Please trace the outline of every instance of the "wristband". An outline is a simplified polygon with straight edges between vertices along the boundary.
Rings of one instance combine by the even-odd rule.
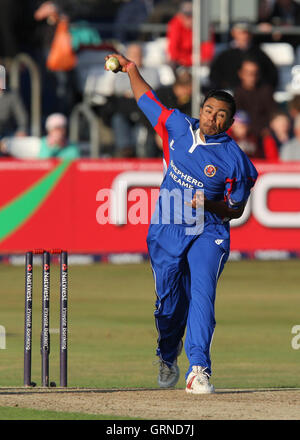
[[[135,65],[135,63],[131,61],[131,63],[130,61],[127,65],[126,63],[126,72],[128,72],[131,67]]]

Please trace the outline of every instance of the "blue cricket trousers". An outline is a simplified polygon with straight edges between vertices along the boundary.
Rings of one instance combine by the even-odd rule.
[[[155,285],[156,295],[156,308],[154,314],[158,335],[157,355],[170,366],[177,357],[177,350],[179,342],[183,337],[186,328],[185,349],[190,366],[186,374],[186,378],[195,364],[206,368],[211,375],[210,347],[215,326],[215,315],[214,308],[217,282],[229,254],[229,239],[218,239],[217,232],[205,232],[191,240],[182,235],[183,228],[174,225],[156,226],[162,229],[156,234],[148,234],[147,241]]]

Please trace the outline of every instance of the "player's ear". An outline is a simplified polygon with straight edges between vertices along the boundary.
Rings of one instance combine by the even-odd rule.
[[[228,129],[232,126],[234,122],[234,118],[231,118],[228,123]]]

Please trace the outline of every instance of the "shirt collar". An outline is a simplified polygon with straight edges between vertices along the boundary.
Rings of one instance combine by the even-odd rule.
[[[199,144],[205,144],[205,142],[203,142],[200,136],[200,130],[199,128],[194,131],[195,139],[196,143]]]
[[[204,145],[208,143],[218,143],[223,141],[228,140],[228,136],[226,132],[218,133],[220,134],[209,136],[211,135],[204,135],[205,141],[206,142],[203,142],[200,136],[200,128],[198,127],[194,132],[195,140],[196,144],[200,144]]]

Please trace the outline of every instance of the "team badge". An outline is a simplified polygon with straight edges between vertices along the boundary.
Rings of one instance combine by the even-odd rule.
[[[216,173],[217,169],[215,166],[210,164],[211,165],[207,165],[204,169],[204,171],[205,175],[209,177],[213,177]]]

